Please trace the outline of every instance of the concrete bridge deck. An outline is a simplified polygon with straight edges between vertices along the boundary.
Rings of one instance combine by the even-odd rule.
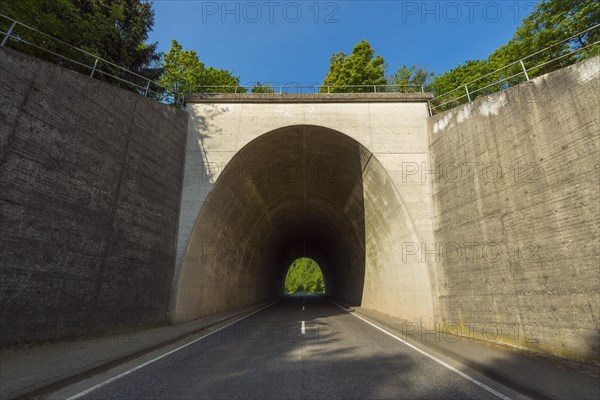
[[[414,93],[391,92],[387,93],[371,93],[368,92],[364,93],[218,93],[193,93],[185,96],[185,104],[202,103],[208,104],[219,103],[359,103],[363,102],[374,103],[422,102],[433,99],[433,94],[420,92]]]

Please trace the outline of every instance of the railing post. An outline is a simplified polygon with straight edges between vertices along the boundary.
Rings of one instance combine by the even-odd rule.
[[[148,80],[145,90],[144,97],[147,97],[150,87],[151,82],[152,81]]]
[[[93,77],[96,70],[99,59],[97,58],[96,58],[94,63],[92,71],[90,75],[91,79]]]
[[[521,65],[527,81],[531,80],[530,79],[528,75],[527,71],[521,58],[520,63]]]
[[[11,37],[15,27],[16,27],[17,22],[15,21],[13,21],[5,36],[0,44],[0,47],[4,47],[10,37]]]
[[[470,102],[472,101],[470,95],[470,93],[469,93],[467,85],[464,86],[465,88],[469,103]]]

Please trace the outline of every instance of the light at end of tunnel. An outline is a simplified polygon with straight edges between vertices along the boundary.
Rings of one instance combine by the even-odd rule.
[[[318,264],[312,258],[303,257],[295,260],[290,266],[287,272],[285,280],[285,294],[325,293],[326,289],[322,272]]]

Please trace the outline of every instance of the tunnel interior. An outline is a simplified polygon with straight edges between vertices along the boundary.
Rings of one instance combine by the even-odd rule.
[[[242,306],[253,304],[284,295],[285,276],[291,263],[301,257],[310,257],[321,267],[328,295],[352,305],[360,305],[366,300],[372,301],[378,296],[365,296],[364,290],[376,286],[381,295],[394,302],[388,294],[401,290],[395,285],[399,271],[392,265],[396,255],[392,238],[415,233],[392,182],[373,154],[358,142],[343,133],[324,127],[308,125],[296,125],[282,128],[264,134],[242,147],[221,172],[201,210],[190,237],[179,275],[173,311],[175,321],[183,321]]]

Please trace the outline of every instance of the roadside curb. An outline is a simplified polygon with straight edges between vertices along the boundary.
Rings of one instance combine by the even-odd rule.
[[[238,311],[229,315],[224,315],[222,319],[211,320],[204,324],[199,328],[195,328],[171,338],[158,342],[154,344],[114,358],[106,361],[99,365],[83,369],[73,374],[60,378],[49,384],[43,384],[39,387],[24,393],[19,394],[13,398],[17,400],[32,399],[38,399],[48,395],[56,391],[82,380],[107,371],[120,365],[129,362],[152,352],[181,341],[195,335],[210,331],[211,329],[228,323],[245,314],[250,313],[274,302],[271,301],[258,304]],[[143,333],[143,330],[138,333]]]

